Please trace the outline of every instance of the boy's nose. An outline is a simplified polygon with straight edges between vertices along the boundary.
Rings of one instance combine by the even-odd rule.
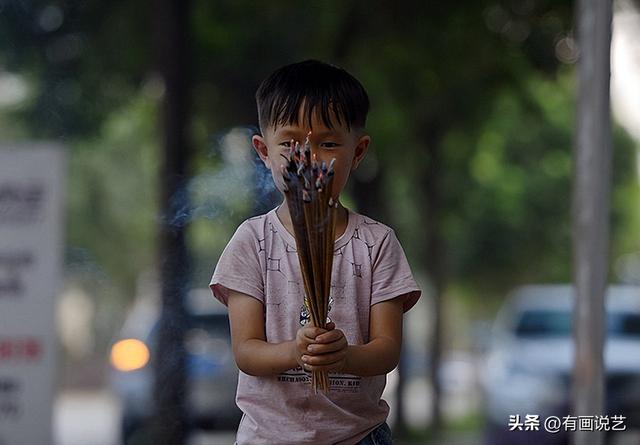
[[[328,164],[331,160],[329,155],[327,153],[323,153],[323,151],[312,147],[311,152],[311,159],[319,163],[317,164],[322,164],[322,162],[325,162],[328,166]]]

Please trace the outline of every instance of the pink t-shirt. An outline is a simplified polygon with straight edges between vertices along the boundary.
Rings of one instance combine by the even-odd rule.
[[[386,381],[386,375],[370,377],[330,374],[331,391],[326,394],[314,394],[310,381],[310,374],[299,367],[271,377],[255,377],[239,372],[236,402],[244,414],[239,426],[236,439],[238,445],[300,445],[355,444],[387,419],[389,407],[381,397]],[[297,331],[309,318],[303,306],[303,286],[294,237],[284,227],[273,209],[267,214],[248,219],[240,225],[220,257],[210,284],[214,296],[226,305],[229,288],[255,298],[264,304],[266,341],[276,343],[294,339]],[[349,211],[347,229],[335,242],[329,317],[344,332],[349,344],[363,344],[369,342],[369,324],[370,306],[406,294],[405,312],[415,304],[421,293],[414,280],[403,250],[392,229],[365,216]]]

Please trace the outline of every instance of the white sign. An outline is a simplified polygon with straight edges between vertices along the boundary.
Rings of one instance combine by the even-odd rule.
[[[59,146],[40,144],[36,146],[12,147],[0,147],[0,445],[31,445],[52,443],[52,414],[57,362],[57,346],[55,324],[55,302],[62,283],[63,220],[64,154]]]

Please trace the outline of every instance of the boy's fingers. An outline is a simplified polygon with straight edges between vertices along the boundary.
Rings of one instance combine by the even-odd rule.
[[[345,351],[340,351],[318,356],[302,355],[302,361],[308,366],[329,366],[344,359],[345,355]]]
[[[309,372],[320,371],[328,371],[326,372],[332,371],[335,366],[335,364],[331,364],[333,365],[321,366],[309,365],[305,365],[304,369]]]
[[[343,360],[339,360],[333,363],[322,365],[315,365],[305,364],[304,367],[305,370],[310,372],[317,371],[325,371],[330,372],[335,371],[342,368],[342,364]]]
[[[321,344],[315,343],[316,344],[311,344],[307,347],[307,351],[311,354],[317,355],[320,354],[325,354],[337,351],[344,349],[347,345],[346,339],[342,338],[341,340],[325,344]]]
[[[311,340],[312,341],[314,341],[317,337],[326,332],[326,330],[324,329],[319,328],[315,327],[308,327],[303,330],[304,334],[304,336]]]
[[[345,336],[340,329],[335,329],[330,331],[323,333],[315,337],[315,343],[329,343],[334,342]]]
[[[334,322],[329,322],[326,326],[326,330],[329,331],[334,330],[336,326]]]

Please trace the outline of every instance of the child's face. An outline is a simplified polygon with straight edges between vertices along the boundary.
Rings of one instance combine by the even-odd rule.
[[[354,129],[348,130],[346,126],[334,124],[334,129],[328,129],[315,111],[311,118],[311,128],[305,121],[304,116],[300,116],[297,124],[265,128],[263,136],[254,136],[252,140],[253,145],[266,167],[270,169],[277,188],[283,193],[283,182],[281,166],[286,164],[285,156],[289,151],[292,139],[302,144],[311,130],[310,141],[311,152],[316,155],[319,163],[325,161],[328,165],[335,157],[335,174],[332,191],[332,196],[338,196],[346,185],[349,175],[358,165],[365,155],[370,141],[370,137]],[[337,122],[334,118],[332,122]]]

